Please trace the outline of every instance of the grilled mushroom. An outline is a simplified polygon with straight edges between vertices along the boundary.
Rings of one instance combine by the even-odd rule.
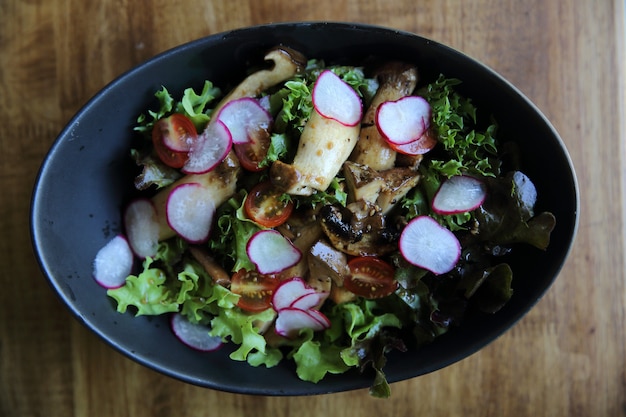
[[[277,160],[270,169],[270,177],[273,184],[290,194],[297,195],[312,195],[316,190],[325,191],[353,150],[359,134],[360,126],[347,126],[333,119],[322,116],[317,110],[313,110],[311,115],[301,135],[296,155],[291,165]]]
[[[334,247],[341,251],[350,255],[361,256],[381,256],[389,253],[396,249],[400,231],[393,225],[388,225],[387,220],[378,206],[361,200],[343,207],[337,204],[324,206],[320,211],[322,229]]]
[[[257,71],[249,75],[226,96],[221,101],[214,111],[215,115],[228,102],[244,97],[256,97],[263,91],[277,84],[290,78],[296,74],[304,70],[307,62],[306,57],[299,52],[287,47],[279,46],[268,51],[264,58],[267,62],[272,60],[273,64],[271,68]]]
[[[417,70],[414,66],[406,63],[394,61],[386,64],[377,71],[377,77],[379,81],[379,87],[362,121],[362,126],[358,141],[350,157],[351,161],[368,166],[376,170],[385,170],[393,167],[396,159],[396,153],[385,141],[375,124],[376,111],[381,103],[388,101],[395,101],[412,93],[416,86],[418,77]]]

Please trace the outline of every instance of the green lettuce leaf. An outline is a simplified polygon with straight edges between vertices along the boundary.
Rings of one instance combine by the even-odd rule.
[[[170,113],[174,107],[175,103],[173,98],[166,88],[163,85],[161,89],[154,94],[158,101],[159,106],[157,111],[149,110],[147,115],[143,114],[140,114],[137,119],[137,125],[134,130],[150,136],[155,122]]]
[[[198,95],[191,87],[184,90],[183,96],[180,101],[176,106],[176,112],[184,114],[191,119],[198,130],[199,131],[203,130],[210,119],[211,109],[207,109],[207,105],[220,96],[221,91],[218,87],[214,86],[212,82],[206,80],[203,86],[202,92]]]
[[[327,373],[336,374],[345,373],[351,366],[344,362],[341,356],[342,347],[313,340],[307,340],[300,345],[293,355],[293,359],[297,365],[296,372],[300,379],[316,383],[323,379]]]
[[[224,204],[218,208],[217,216],[217,232],[213,233],[208,243],[209,247],[216,257],[221,258],[229,269],[233,272],[239,271],[241,269],[251,270],[255,268],[254,264],[250,260],[247,255],[246,246],[248,241],[252,235],[261,229],[258,225],[245,216],[244,204],[247,193],[243,190],[230,199]]]
[[[153,261],[150,257],[144,261],[144,271],[136,276],[132,275],[127,278],[124,286],[114,289],[108,289],[107,294],[117,301],[117,311],[124,314],[129,306],[134,306],[137,310],[135,316],[146,315],[156,315],[178,311],[179,305],[176,301],[169,286],[165,284],[167,276],[161,269],[150,267]]]
[[[280,134],[274,132],[270,137],[270,146],[268,150],[267,154],[263,160],[259,163],[259,167],[269,167],[272,163],[285,157],[290,150],[290,141],[284,133]]]
[[[229,355],[230,358],[237,361],[246,361],[250,353],[254,351],[266,353],[266,340],[259,332],[259,327],[275,318],[276,312],[270,308],[258,313],[250,314],[234,308],[222,308],[217,315],[211,321],[211,335],[220,337],[225,341],[229,340],[239,346],[236,350]],[[259,357],[254,355],[253,360],[257,364],[259,361]]]

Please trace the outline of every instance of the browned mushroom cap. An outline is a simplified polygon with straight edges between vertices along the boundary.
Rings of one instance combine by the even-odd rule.
[[[371,103],[362,120],[362,127],[359,138],[350,158],[354,162],[365,165],[377,170],[384,170],[394,167],[397,152],[390,148],[378,130],[375,124],[375,116],[379,105],[387,101],[395,101],[412,93],[416,86],[418,78],[417,70],[413,65],[401,62],[393,61],[385,64],[375,73],[379,83],[379,87]]]
[[[385,217],[378,206],[360,200],[343,207],[339,205],[326,205],[320,211],[322,229],[333,246],[337,249],[350,255],[361,256],[381,256],[389,253],[396,249],[400,231],[393,225],[388,225]]]

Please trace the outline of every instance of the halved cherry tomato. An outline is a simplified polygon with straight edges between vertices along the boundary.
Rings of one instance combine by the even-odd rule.
[[[350,275],[344,281],[344,287],[349,291],[359,296],[370,299],[385,297],[391,294],[396,290],[398,283],[394,278],[395,270],[393,266],[378,258],[370,256],[355,257],[347,263],[350,270]]]
[[[174,168],[180,168],[184,165],[188,158],[188,152],[198,136],[196,129],[192,121],[184,115],[176,113],[168,117],[158,120],[154,125],[152,132],[152,139],[155,150],[163,163]]]
[[[273,275],[264,275],[254,270],[248,271],[242,268],[231,277],[231,291],[236,294],[241,295],[237,305],[245,311],[254,312],[262,311],[270,307],[273,293],[280,282],[279,278]]]
[[[260,130],[254,137],[250,137],[248,143],[233,144],[233,148],[243,168],[249,171],[256,172],[266,169],[266,167],[260,167],[259,164],[264,160],[267,155],[271,142],[269,134],[266,130]]]
[[[292,201],[284,201],[280,199],[283,192],[277,188],[269,181],[265,181],[254,186],[249,193],[244,203],[244,209],[247,216],[252,220],[264,227],[275,227],[285,222],[292,213],[294,205]]]

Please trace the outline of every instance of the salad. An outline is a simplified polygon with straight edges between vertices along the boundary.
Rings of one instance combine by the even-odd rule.
[[[315,383],[327,376],[357,369],[373,377],[369,393],[380,398],[391,395],[384,371],[387,353],[421,348],[460,324],[469,314],[495,314],[512,296],[513,273],[506,256],[520,243],[546,250],[556,218],[549,212],[535,213],[536,188],[516,163],[515,147],[497,138],[497,123],[478,111],[471,100],[456,92],[461,81],[441,75],[433,80],[420,80],[417,67],[407,62],[374,60],[358,65],[331,65],[319,59],[312,59],[282,45],[266,52],[266,67],[250,68],[249,75],[235,86],[216,86],[208,79],[199,91],[189,88],[176,98],[164,86],[154,94],[158,103],[136,119],[137,142],[130,153],[139,168],[135,180],[137,195],[123,211],[124,231],[101,248],[94,261],[94,278],[116,302],[118,312],[139,315],[171,315],[172,330],[188,347],[209,352],[227,343],[233,346],[230,359],[270,368],[285,360],[294,361],[298,378]]]

